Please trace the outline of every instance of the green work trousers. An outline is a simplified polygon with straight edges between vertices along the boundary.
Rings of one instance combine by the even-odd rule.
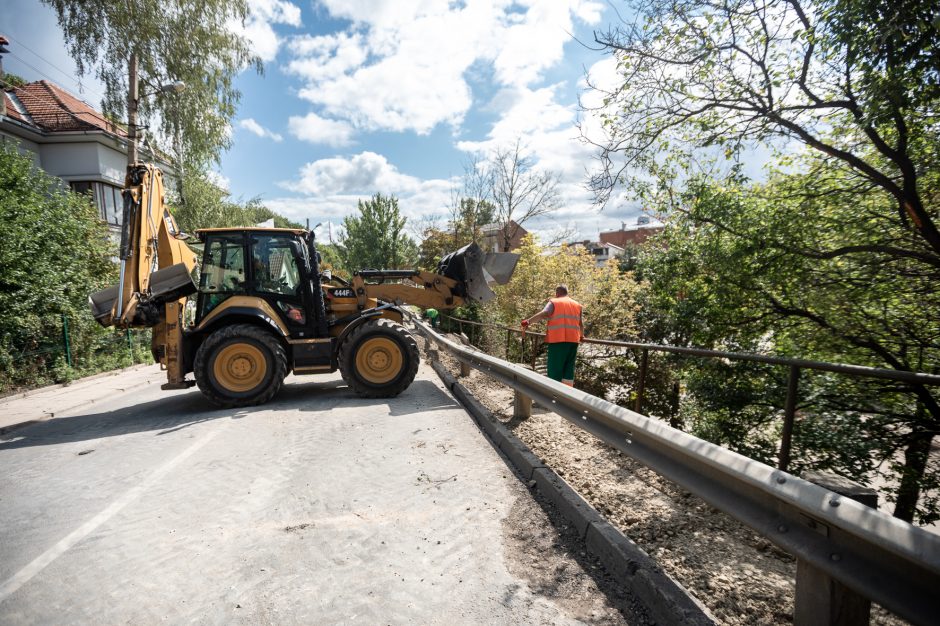
[[[577,349],[579,344],[574,342],[559,342],[547,344],[547,374],[549,378],[568,384],[573,386]]]

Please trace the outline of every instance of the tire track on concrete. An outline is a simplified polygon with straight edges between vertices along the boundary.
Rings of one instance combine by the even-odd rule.
[[[143,494],[152,486],[205,445],[219,432],[211,431],[196,442],[152,473],[148,478],[131,489],[105,509],[70,533],[0,585],[0,603],[4,602],[7,598],[63,554]]]

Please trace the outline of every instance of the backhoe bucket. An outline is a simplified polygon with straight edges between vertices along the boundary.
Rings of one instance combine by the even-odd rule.
[[[178,263],[154,272],[150,275],[148,301],[155,304],[161,304],[187,296],[196,292],[197,288],[191,277],[190,270],[184,263]]]
[[[464,287],[466,298],[483,304],[496,296],[490,287],[491,283],[506,284],[513,274],[519,255],[510,253],[486,253],[474,242],[443,258],[438,269],[438,273],[458,281]]]
[[[89,304],[93,316],[96,321],[103,326],[107,327],[112,325],[112,311],[118,296],[118,285],[114,285],[101,291],[94,293],[89,296]]]
[[[184,263],[179,263],[152,273],[149,280],[149,293],[144,301],[149,305],[156,306],[195,293],[197,289],[190,275],[189,270]],[[112,312],[118,297],[118,284],[93,294],[89,298],[89,304],[94,319],[103,326],[107,327],[113,324]],[[136,325],[152,325],[139,314],[133,322]]]

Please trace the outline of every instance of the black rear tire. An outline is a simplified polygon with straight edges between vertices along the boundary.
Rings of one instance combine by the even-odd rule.
[[[416,375],[420,359],[418,348],[414,338],[403,326],[386,319],[368,321],[353,330],[340,347],[339,366],[343,378],[354,392],[361,396],[369,398],[384,398],[397,396],[412,383]]]
[[[287,373],[287,357],[283,346],[279,340],[270,333],[258,327],[246,324],[237,324],[222,328],[212,333],[197,350],[194,362],[194,373],[199,390],[214,404],[220,407],[229,408],[258,405],[267,402],[280,390]]]

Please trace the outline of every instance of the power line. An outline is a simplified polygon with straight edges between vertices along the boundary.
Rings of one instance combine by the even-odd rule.
[[[75,78],[61,69],[53,63],[22,42],[17,40],[14,38],[7,36],[7,39],[16,45],[16,47],[20,47],[26,50],[38,58],[70,80]]]
[[[26,50],[63,76],[69,82],[77,86],[79,93],[84,94],[86,92],[103,100],[104,96],[98,92],[85,86],[82,82],[43,57],[24,44],[13,40],[14,39],[8,36],[6,37],[17,46]],[[57,82],[61,79],[54,78],[44,71],[29,62],[16,52],[11,51],[10,54],[20,62],[46,78]]]

